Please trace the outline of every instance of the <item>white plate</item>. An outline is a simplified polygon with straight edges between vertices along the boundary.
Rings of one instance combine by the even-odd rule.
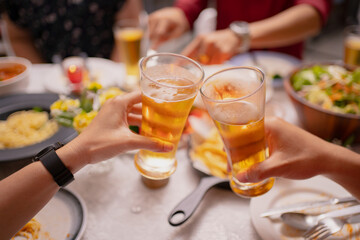
[[[87,63],[90,70],[91,76],[95,78],[97,82],[103,85],[103,87],[116,86],[123,87],[124,80],[125,76],[125,69],[123,64],[114,62],[110,60],[101,58],[94,58],[92,57],[87,59]],[[54,93],[63,94],[70,94],[69,90],[67,87],[67,80],[62,72],[61,66],[55,64],[50,66],[50,68],[45,76],[41,76],[43,80],[44,87],[49,91]]]
[[[250,212],[252,222],[256,230],[263,240],[287,240],[298,240],[303,239],[301,236],[304,232],[290,227],[281,222],[278,217],[272,218],[272,219],[260,217],[260,214],[271,208],[283,206],[296,203],[328,199],[332,197],[344,197],[350,195],[344,188],[332,181],[322,176],[318,176],[307,180],[297,180],[297,181],[282,179],[277,179],[273,188],[267,193],[259,197],[253,198],[250,203]],[[359,239],[360,235],[360,224],[354,224],[352,225],[347,225],[338,233],[328,239]],[[315,213],[326,212],[335,208],[327,206],[311,210],[303,211],[306,212]]]
[[[48,203],[34,218],[41,224],[41,228],[39,236],[39,240],[80,240],[85,230],[87,213],[85,205],[82,199],[77,195],[73,192],[67,189],[60,189],[55,195]],[[16,237],[15,240],[21,240],[25,238],[20,237]]]
[[[283,78],[287,77],[296,66],[300,65],[301,61],[294,57],[283,53],[268,51],[254,51],[250,53],[241,54],[234,57],[229,61],[229,64],[236,65],[256,66],[260,68],[264,71],[266,78],[266,101],[268,102],[271,98],[273,94],[273,88],[282,87],[282,79],[276,79],[276,81],[273,81],[273,75],[278,74]],[[258,64],[255,63],[251,55],[255,56]]]

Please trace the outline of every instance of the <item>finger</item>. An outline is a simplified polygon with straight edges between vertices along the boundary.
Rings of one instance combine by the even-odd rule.
[[[194,40],[183,50],[181,54],[190,58],[197,60],[197,58],[199,54],[198,49],[200,46],[202,41],[202,37],[199,36]]]
[[[142,116],[140,115],[129,114],[127,120],[129,125],[135,125],[139,127],[141,126],[142,120]]]
[[[149,18],[148,22],[149,34],[149,39],[152,40],[156,37],[156,36],[155,32],[156,28],[158,22],[156,16],[152,15],[150,15]]]
[[[141,102],[141,92],[139,89],[138,91],[134,91],[121,96],[119,96],[123,98],[118,101],[123,101],[123,103],[127,105],[129,107],[133,107],[133,105],[134,105]]]
[[[133,106],[130,110],[130,113],[137,114],[142,114],[142,105],[143,104],[139,103],[134,105]]]
[[[240,182],[244,182],[244,183],[248,182],[252,183],[259,182],[270,177],[278,177],[277,171],[277,167],[273,160],[272,161],[272,157],[269,157],[268,159],[264,161],[253,166],[245,172],[241,173],[239,173],[236,177]]]
[[[162,21],[158,21],[155,28],[154,28],[152,40],[152,47],[153,49],[157,49],[161,44],[171,38],[171,30],[169,29],[170,27],[168,21],[164,21],[164,20]]]
[[[134,136],[132,140],[132,146],[134,146],[133,150],[134,149],[144,149],[153,151],[158,152],[168,152],[174,149],[174,145],[171,143],[163,141],[159,139],[145,137],[137,134],[134,134]]]

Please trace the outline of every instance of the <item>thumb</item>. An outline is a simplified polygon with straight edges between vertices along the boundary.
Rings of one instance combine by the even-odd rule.
[[[259,182],[263,180],[272,176],[272,170],[270,158],[262,162],[252,166],[252,167],[245,171],[237,174],[236,177],[240,182],[248,183],[254,183]]]
[[[134,138],[133,139],[133,146],[136,146],[136,148],[149,150],[157,152],[168,152],[174,149],[174,145],[172,143],[161,140],[160,139],[152,138],[147,137],[135,134]]]

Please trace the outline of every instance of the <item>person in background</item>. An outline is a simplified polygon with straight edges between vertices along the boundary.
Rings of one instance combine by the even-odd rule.
[[[142,9],[141,0],[109,0],[105,1],[95,0],[72,0],[68,1],[62,0],[45,1],[41,0],[34,0],[30,1],[20,0],[5,0],[5,11],[3,18],[7,25],[8,33],[13,50],[17,56],[24,57],[35,63],[52,62],[55,55],[62,58],[79,55],[84,52],[90,57],[99,57],[117,60],[117,56],[114,48],[113,25],[117,20],[130,18],[137,19]]]
[[[219,64],[229,59],[233,56],[249,49],[260,50],[268,49],[289,54],[301,59],[303,48],[303,41],[307,38],[319,32],[321,28],[325,23],[329,14],[331,5],[330,0],[258,0],[254,1],[240,0],[216,0],[217,16],[217,22],[216,31],[198,36],[184,49],[183,54],[199,61],[205,64]],[[174,7],[170,7],[158,10],[149,16],[149,23],[150,39],[153,43],[152,47],[155,49],[161,45],[165,41],[178,37],[193,28],[193,24],[202,10],[206,8],[208,0],[176,0]],[[242,21],[249,24],[243,24],[239,29],[237,21]]]
[[[56,155],[63,164],[66,171],[62,171],[62,173],[70,171],[70,175],[63,174],[58,178],[54,177],[42,161],[37,161],[30,164],[6,178],[0,181],[0,239],[9,239],[39,211],[40,211],[59,189],[59,179],[62,176],[69,176],[71,181],[72,174],[74,174],[86,165],[96,163],[112,157],[124,152],[140,148],[161,152],[171,151],[173,147],[170,143],[166,143],[152,138],[148,138],[134,133],[129,129],[129,125],[141,125],[141,108],[136,104],[141,102],[141,96],[140,92],[133,92],[109,100],[104,104],[98,114],[87,128],[78,136],[73,140],[64,146],[56,150]],[[48,154],[45,163],[49,164]]]
[[[265,130],[270,154],[269,158],[265,161],[255,165],[243,174],[236,176],[242,182],[258,182],[270,177],[279,177],[293,179],[306,179],[318,175],[323,175],[343,186],[347,190],[355,197],[360,200],[360,189],[359,185],[360,179],[360,154],[338,145],[323,140],[302,129],[284,121],[278,118],[270,118],[265,121]]]

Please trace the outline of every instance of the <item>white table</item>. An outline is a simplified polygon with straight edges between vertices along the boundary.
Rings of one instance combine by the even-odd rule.
[[[198,185],[200,177],[192,167],[187,157],[186,150],[182,149],[177,152],[178,167],[175,173],[171,176],[170,181],[165,187],[155,190],[147,188],[142,182],[139,174],[135,168],[132,154],[125,154],[109,160],[109,162],[98,165],[87,166],[75,175],[75,181],[67,187],[79,194],[84,200],[88,209],[87,226],[82,239],[87,240],[114,239],[177,239],[182,240],[193,239],[216,240],[229,239],[233,240],[242,239],[246,240],[255,239],[260,239],[252,225],[249,209],[249,199],[242,199],[228,190],[217,188],[213,188],[209,191],[192,217],[181,226],[173,227],[168,224],[167,219],[170,211]],[[286,95],[282,89],[277,89],[272,99],[267,105],[269,115],[275,113],[296,124],[296,115]],[[42,64],[33,66],[29,84],[26,91],[30,93],[45,92],[44,81],[52,80],[43,78],[50,75],[46,72],[52,65]]]

